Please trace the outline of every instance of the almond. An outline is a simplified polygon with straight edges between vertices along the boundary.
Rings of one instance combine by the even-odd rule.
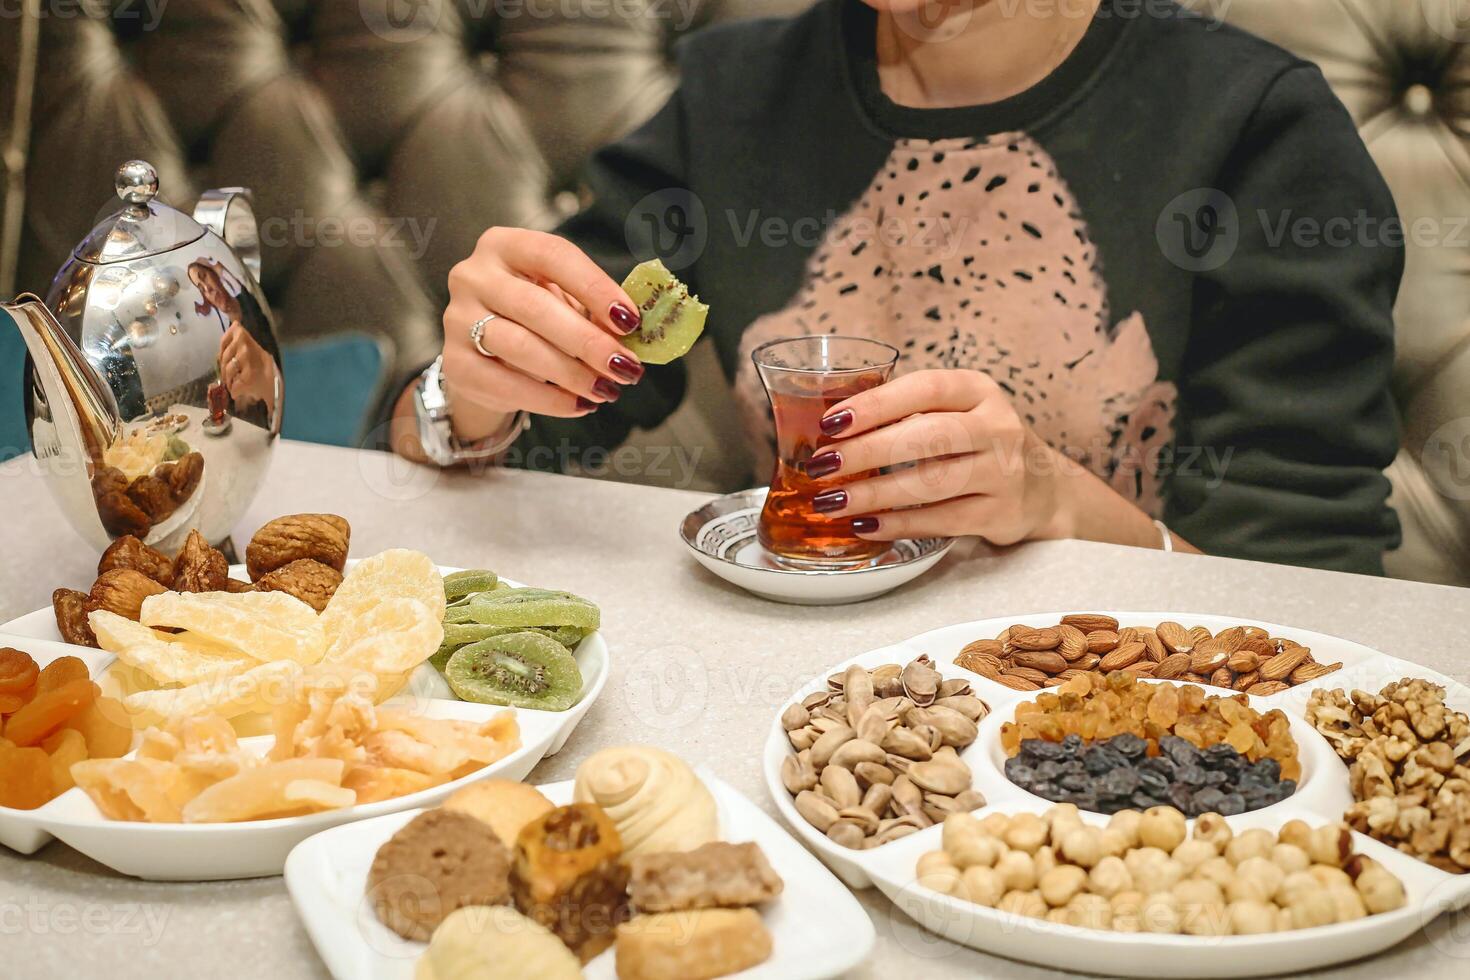
[[[1126,669],[1138,676],[1156,676],[1156,670],[1159,665],[1147,659],[1141,659]]]
[[[1343,668],[1341,662],[1326,665],[1313,662],[1304,662],[1291,672],[1288,678],[1291,684],[1302,684]]]
[[[1253,651],[1242,649],[1230,655],[1227,661],[1227,665],[1230,669],[1238,674],[1250,673],[1257,669],[1261,660],[1260,656]]]
[[[1154,673],[1154,677],[1169,679],[1179,678],[1188,671],[1190,664],[1190,658],[1188,654],[1176,653],[1168,656],[1158,663]]]
[[[1233,678],[1228,668],[1222,666],[1213,672],[1209,678],[1208,683],[1217,687],[1230,688]]]
[[[1013,670],[1017,668],[1028,668],[1037,670],[1049,675],[1055,675],[1068,668],[1068,662],[1058,653],[1051,651],[1034,651],[1022,650],[1012,656]]]
[[[1007,674],[1003,674],[994,678],[995,682],[1014,690],[1027,692],[1039,690],[1040,685],[1018,676]]]
[[[1037,669],[1023,666],[1013,666],[1004,669],[1002,676],[1019,677],[1039,685],[1048,679],[1049,675],[1045,672]]]
[[[1119,638],[1119,646],[1135,642],[1143,642],[1137,627],[1122,627],[1118,632]]]
[[[1058,627],[1061,639],[1057,650],[1066,661],[1075,661],[1088,651],[1088,642],[1087,635],[1077,628],[1067,624],[1063,624]]]
[[[1000,641],[989,639],[978,639],[968,644],[960,650],[960,655],[973,654],[980,654],[993,657],[999,660],[1003,654],[1003,645]]]
[[[1191,670],[1198,673],[1208,674],[1225,666],[1230,655],[1226,650],[1218,646],[1212,639],[1198,645],[1190,655],[1191,659]]]
[[[1073,614],[1062,617],[1061,623],[1074,627],[1085,633],[1089,633],[1097,631],[1106,631],[1117,632],[1119,625],[1117,620],[1113,617],[1100,614]]]
[[[1261,659],[1268,659],[1279,652],[1274,642],[1268,637],[1256,635],[1247,635],[1242,643],[1240,650],[1249,651],[1255,654]]]
[[[1209,683],[1209,677],[1195,672],[1190,671],[1182,675],[1180,679],[1199,684],[1205,684]]]
[[[1102,657],[1095,653],[1089,652],[1072,664],[1072,667],[1083,672],[1091,671],[1097,669]]]
[[[1145,649],[1143,642],[1137,641],[1125,644],[1121,644],[1114,650],[1102,658],[1097,665],[1096,669],[1105,673],[1130,667],[1138,661],[1144,655]]]
[[[1098,654],[1104,654],[1114,649],[1118,644],[1119,638],[1117,633],[1109,630],[1100,630],[1087,633],[1087,649],[1089,653]]]
[[[1159,638],[1155,630],[1151,629],[1142,629],[1140,633],[1146,649],[1146,656],[1151,662],[1160,663],[1170,654]]]
[[[1287,677],[1304,662],[1310,651],[1306,647],[1297,647],[1285,650],[1261,664],[1259,670],[1263,681],[1280,681]]]
[[[1202,626],[1195,626],[1188,629],[1194,644],[1196,646],[1205,641],[1213,638],[1211,631]]]
[[[1248,695],[1257,696],[1269,696],[1289,689],[1290,685],[1281,681],[1267,680],[1258,683],[1249,688],[1245,691]]]
[[[1260,681],[1260,676],[1259,671],[1249,671],[1251,672],[1238,674],[1231,686],[1238,691],[1244,691]]]
[[[1195,640],[1181,624],[1171,621],[1166,621],[1158,625],[1156,632],[1159,639],[1171,653],[1188,653],[1192,652]]]
[[[998,679],[1000,675],[1000,663],[982,655],[961,653],[954,661],[956,667],[967,670],[992,680]]]
[[[1235,627],[1222,631],[1214,637],[1215,642],[1230,653],[1234,653],[1241,648],[1247,637],[1244,627]]]
[[[1018,627],[1013,627],[1010,639],[1010,646],[1018,650],[1029,651],[1045,651],[1054,650],[1061,641],[1061,635],[1058,629],[1050,628],[1018,632]]]

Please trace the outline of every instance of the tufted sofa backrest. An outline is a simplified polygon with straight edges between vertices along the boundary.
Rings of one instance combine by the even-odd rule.
[[[804,0],[28,0],[42,17],[0,25],[0,138],[6,139],[0,205],[0,293],[42,288],[108,199],[111,168],[128,157],[147,157],[161,169],[166,198],[188,205],[204,187],[239,183],[256,190],[258,212],[267,217],[264,279],[287,342],[355,329],[389,341],[395,369],[424,360],[435,352],[447,273],[490,224],[547,227],[579,204],[576,170],[591,150],[644,120],[674,88],[670,47],[679,34],[715,20],[799,9]],[[1388,561],[1394,574],[1470,585],[1470,229],[1470,0],[1194,0],[1200,6],[1317,62],[1353,114],[1390,184],[1410,234],[1408,268],[1399,303],[1396,394],[1404,422],[1404,447],[1391,472],[1406,545]],[[645,440],[707,446],[696,486],[714,486],[738,478],[743,468],[713,357],[703,348],[694,355],[695,390],[706,394]]]

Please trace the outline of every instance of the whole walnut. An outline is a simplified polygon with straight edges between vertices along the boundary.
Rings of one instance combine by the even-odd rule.
[[[154,523],[160,522],[172,514],[177,507],[177,503],[169,486],[166,482],[153,475],[145,475],[137,478],[129,486],[127,495],[137,506],[145,512]]]
[[[210,546],[198,529],[193,529],[190,533],[174,562],[174,588],[181,592],[207,592],[224,591],[227,585],[229,565],[223,553]]]
[[[319,613],[323,611],[343,579],[342,573],[313,559],[298,559],[260,577],[255,583],[256,591],[277,591],[289,594],[312,606]]]
[[[124,535],[111,543],[101,556],[97,570],[99,575],[115,568],[131,568],[166,586],[171,586],[173,581],[173,562],[168,556],[146,545],[133,535]]]
[[[96,648],[99,644],[88,622],[86,606],[88,595],[80,591],[64,588],[58,588],[53,592],[52,602],[58,630],[64,642]]]
[[[246,567],[252,581],[257,581],[264,575],[299,559],[314,560],[340,572],[345,566],[350,540],[350,527],[347,521],[339,516],[327,514],[298,514],[280,517],[269,522],[258,530],[247,547]]]
[[[102,573],[94,583],[84,606],[87,614],[102,608],[136,622],[140,618],[142,601],[149,596],[168,591],[164,586],[134,569],[118,568]]]

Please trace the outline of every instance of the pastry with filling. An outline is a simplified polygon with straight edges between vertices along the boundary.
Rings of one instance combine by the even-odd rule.
[[[623,847],[617,828],[603,811],[593,804],[579,803],[555,809],[525,825],[519,833],[511,873],[511,890],[517,909],[552,932],[585,963],[613,944],[616,926],[627,918],[627,867],[622,863]]]
[[[772,868],[757,843],[712,842],[692,851],[635,856],[630,862],[630,896],[633,906],[641,912],[667,912],[706,908],[736,908],[760,904],[779,896],[784,886],[783,880]]]

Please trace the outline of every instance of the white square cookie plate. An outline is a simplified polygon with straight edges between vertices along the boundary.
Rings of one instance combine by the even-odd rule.
[[[759,910],[773,938],[773,954],[765,963],[733,976],[748,980],[813,980],[840,975],[861,963],[869,954],[876,936],[871,920],[849,892],[764,812],[724,783],[700,769],[698,774],[714,795],[719,811],[722,840],[757,843],[786,885],[779,897]],[[336,980],[410,980],[426,944],[402,939],[378,921],[365,897],[368,872],[379,847],[416,815],[417,811],[398,813],[331,829],[305,840],[292,851],[286,863],[285,878],[290,895],[322,959]],[[609,949],[583,967],[588,980],[614,980],[614,953]],[[572,781],[538,787],[553,802],[563,806],[572,801]]]

